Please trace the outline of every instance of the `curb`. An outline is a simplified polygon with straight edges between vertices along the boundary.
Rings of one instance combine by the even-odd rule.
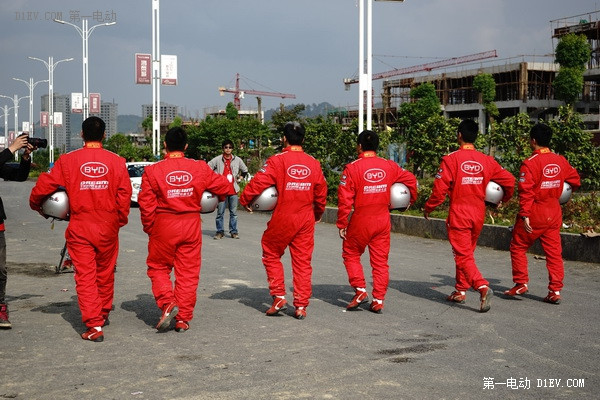
[[[435,239],[447,240],[446,224],[444,219],[432,218],[428,221],[421,217],[397,214],[391,214],[392,232],[421,237]],[[563,259],[574,261],[600,263],[600,237],[589,238],[578,234],[566,233],[561,233]],[[510,227],[485,224],[478,240],[478,246],[485,246],[500,250],[508,251],[511,239],[511,231]],[[327,206],[322,221],[335,224],[337,219],[337,208]],[[540,255],[545,255],[538,239],[530,249],[529,253]]]

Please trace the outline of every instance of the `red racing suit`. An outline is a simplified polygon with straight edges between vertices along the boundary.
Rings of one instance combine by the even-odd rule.
[[[474,252],[485,218],[485,194],[488,181],[494,181],[504,189],[503,203],[507,201],[513,196],[515,180],[514,176],[504,169],[491,157],[476,150],[472,144],[463,144],[460,149],[443,157],[442,161],[434,182],[432,193],[425,205],[425,212],[430,213],[449,196],[450,202],[449,214],[446,222],[449,241],[452,247],[456,266],[456,290],[465,291],[472,287],[476,289],[489,283],[481,274],[475,262]]]
[[[327,186],[319,161],[304,152],[301,146],[293,145],[287,147],[280,153],[269,158],[265,164],[244,189],[240,198],[240,204],[247,206],[257,196],[270,186],[276,186],[278,197],[277,203],[261,241],[263,253],[262,258],[266,271],[271,296],[284,296],[286,292],[284,280],[284,269],[280,259],[289,245],[292,268],[295,307],[306,307],[312,294],[312,286],[311,282],[312,270],[311,262],[314,245],[314,222],[319,221],[325,209],[327,193]]]
[[[227,195],[231,185],[224,176],[215,173],[205,162],[185,158],[183,152],[175,151],[167,154],[165,159],[145,168],[142,178],[141,190],[138,199],[143,229],[149,236],[147,264],[147,274],[151,280],[153,294],[159,308],[163,309],[165,305],[175,302],[179,306],[178,320],[189,321],[193,319],[193,312],[196,302],[196,294],[200,276],[202,235],[201,228],[200,204],[203,192],[208,191],[219,196]],[[173,269],[175,278],[174,289],[170,276]]]
[[[30,207],[38,212],[46,198],[61,186],[65,188],[69,197],[70,213],[70,221],[65,233],[67,249],[75,267],[75,278],[78,301],[82,316],[82,320],[88,328],[102,326],[113,306],[114,288],[114,268],[116,264],[119,249],[118,234],[120,228],[128,222],[132,189],[124,158],[102,148],[101,142],[86,142],[83,148],[61,155],[50,172],[40,175],[30,195]]]
[[[389,270],[388,259],[390,247],[390,234],[391,226],[389,206],[390,202],[390,186],[397,182],[405,184],[410,191],[410,204],[414,203],[417,197],[417,181],[414,175],[398,166],[395,162],[378,157],[373,150],[360,153],[358,160],[346,165],[338,189],[338,215],[336,224],[339,230],[347,228],[346,237],[342,246],[342,255],[351,286],[365,288],[366,283],[360,258],[368,245],[373,279],[373,297],[380,300],[384,300],[389,281]],[[349,221],[349,216],[354,206],[354,211]]]
[[[560,291],[563,286],[564,270],[560,232],[562,224],[562,211],[559,201],[565,181],[570,184],[573,190],[577,190],[580,186],[580,178],[578,173],[563,156],[554,153],[545,147],[534,151],[531,157],[523,161],[520,171],[520,176],[518,185],[520,210],[513,230],[510,248],[513,279],[514,283],[528,283],[528,269],[526,252],[538,237],[546,256],[546,265],[549,275],[549,283],[548,290],[553,291]],[[533,233],[527,233],[524,227],[523,217],[529,217],[530,225],[533,229]]]

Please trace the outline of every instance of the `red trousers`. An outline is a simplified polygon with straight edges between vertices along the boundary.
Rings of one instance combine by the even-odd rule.
[[[119,247],[118,236],[118,223],[97,223],[80,220],[71,220],[65,234],[67,245],[67,249],[75,267],[75,280],[79,306],[82,316],[82,320],[87,327],[103,326],[104,321],[103,315],[108,315],[113,306],[114,288],[114,269],[117,260]]]
[[[476,289],[484,285],[489,285],[488,281],[484,279],[476,264],[474,257],[474,253],[479,235],[483,226],[483,221],[481,224],[477,223],[473,223],[469,226],[461,223],[459,227],[447,225],[448,238],[453,251],[456,269],[456,281],[455,288],[459,291],[466,291],[472,287]]]
[[[267,228],[263,234],[261,243],[263,252],[262,259],[266,272],[271,296],[284,296],[286,292],[284,277],[284,267],[280,260],[289,245],[292,266],[294,307],[307,307],[312,293],[312,285],[311,281],[312,273],[311,259],[314,247],[314,214],[312,213],[295,214],[279,213],[274,215],[268,223]]]
[[[202,239],[201,234],[201,219],[199,213],[179,214],[163,214],[157,214],[149,239],[147,263],[147,274],[151,280],[153,293],[158,307],[162,309],[167,304],[174,302],[178,305],[179,310],[177,320],[191,321],[197,297],[197,289],[200,277]],[[174,269],[175,285],[171,280],[171,273]]]
[[[385,214],[379,215],[370,213],[360,214],[357,210],[352,216],[346,232],[346,237],[342,245],[342,255],[349,280],[349,284],[353,287],[366,288],[366,284],[361,257],[368,245],[373,281],[373,297],[380,300],[384,300],[389,285],[389,270],[388,259],[390,248],[390,216],[386,209]]]
[[[524,222],[519,218],[514,226],[510,248],[513,280],[516,283],[528,283],[529,279],[528,274],[528,264],[526,252],[533,244],[539,237],[541,245],[546,256],[546,265],[549,276],[549,282],[548,289],[551,291],[559,291],[563,288],[564,270],[564,266],[562,256],[562,247],[560,235],[560,227],[562,219],[558,218],[547,225],[535,220],[533,216],[529,219],[533,230],[532,234],[527,233],[524,228]]]

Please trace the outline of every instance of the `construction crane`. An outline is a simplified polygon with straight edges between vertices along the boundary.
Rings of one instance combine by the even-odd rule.
[[[261,96],[268,96],[284,98],[290,98],[294,99],[297,97],[293,94],[289,94],[276,92],[269,92],[252,90],[240,89],[239,84],[240,75],[237,72],[236,76],[235,87],[231,88],[219,87],[218,89],[222,97],[225,92],[230,93],[234,93],[234,105],[238,111],[240,110],[241,104],[240,100],[246,94],[256,95],[258,100],[259,108],[258,112],[260,116]]]
[[[390,77],[424,71],[428,71],[439,68],[461,64],[497,57],[496,49],[490,51],[482,52],[435,62],[418,65],[410,67],[395,69],[390,71],[374,74],[373,73],[372,80],[388,78]],[[349,90],[351,84],[359,83],[359,78],[345,78],[344,82],[346,90]]]

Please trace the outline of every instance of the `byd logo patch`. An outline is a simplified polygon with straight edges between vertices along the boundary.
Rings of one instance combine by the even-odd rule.
[[[192,181],[192,174],[186,171],[173,171],[166,176],[166,183],[173,186],[184,186]]]
[[[557,176],[560,172],[561,170],[559,165],[555,164],[547,164],[543,169],[543,173],[544,177],[549,178],[553,178]]]
[[[373,168],[366,171],[365,172],[363,176],[365,180],[371,183],[376,183],[381,181],[386,177],[386,173],[382,169],[374,168]]]
[[[87,162],[80,167],[80,172],[87,177],[92,178],[98,178],[102,177],[108,173],[108,168],[105,164],[98,162]]]
[[[481,173],[483,171],[483,167],[480,163],[473,161],[466,161],[461,164],[461,170],[466,173],[472,175]]]
[[[287,169],[287,173],[291,178],[298,179],[304,179],[311,175],[311,170],[307,167],[303,165],[296,164],[291,166]]]

